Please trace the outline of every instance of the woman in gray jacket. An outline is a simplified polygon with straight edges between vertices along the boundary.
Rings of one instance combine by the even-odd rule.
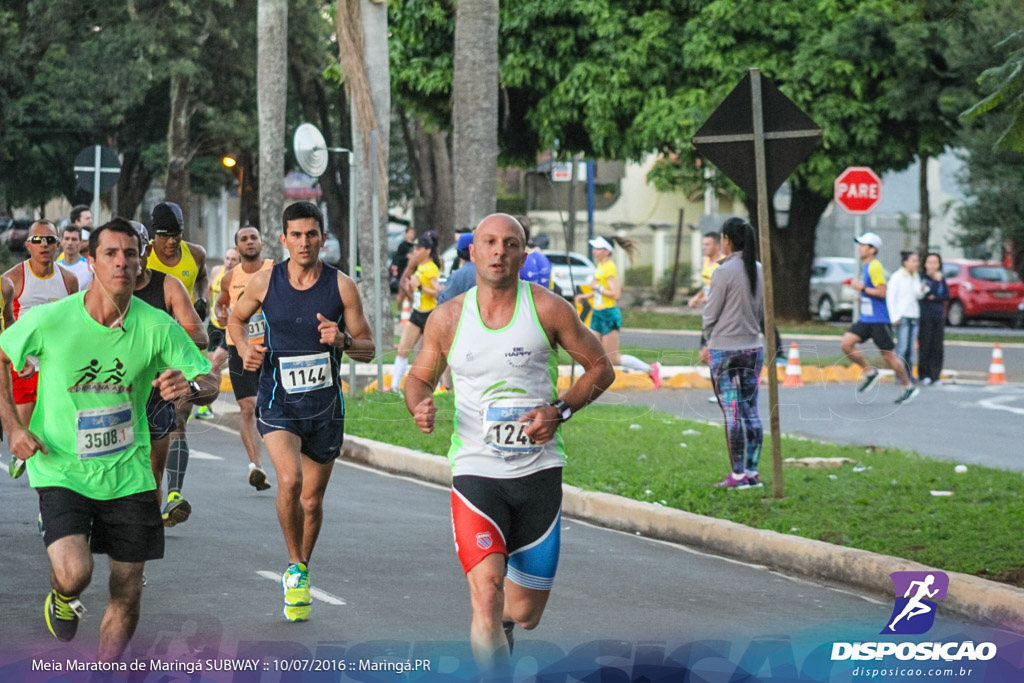
[[[763,486],[757,470],[763,439],[763,430],[758,411],[757,394],[764,357],[764,349],[760,336],[760,326],[763,315],[763,282],[760,264],[756,260],[756,239],[751,225],[744,219],[733,217],[724,222],[721,239],[722,252],[726,255],[712,276],[708,302],[703,313],[703,327],[708,346],[702,351],[702,360],[709,363],[715,392],[725,417],[725,427],[732,472],[715,486],[723,488],[748,488]]]

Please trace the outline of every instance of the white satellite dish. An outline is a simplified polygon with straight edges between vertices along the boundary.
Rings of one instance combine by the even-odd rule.
[[[328,161],[328,150],[324,137],[316,126],[310,123],[303,123],[296,129],[293,140],[294,153],[300,166],[304,172],[313,177],[319,177],[325,172]]]

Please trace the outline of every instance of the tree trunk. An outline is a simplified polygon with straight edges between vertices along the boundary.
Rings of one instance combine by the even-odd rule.
[[[432,176],[434,181],[433,202],[431,209],[431,223],[437,231],[441,248],[446,248],[455,241],[455,211],[452,163],[449,148],[449,137],[447,132],[436,128],[428,134],[431,154],[430,158],[433,170]],[[475,228],[475,224],[458,224],[459,229],[463,227]]]
[[[454,179],[455,221],[458,226],[475,226],[487,215],[494,212],[496,204],[498,144],[497,139],[498,113],[498,38],[499,0],[462,0],[457,4],[454,52],[454,69],[452,89],[453,152],[452,163]]]
[[[393,347],[393,326],[387,282],[386,231],[387,227],[388,163],[391,108],[387,37],[387,3],[367,0],[343,0],[338,3],[337,25],[340,61],[345,74],[348,97],[352,105],[352,148],[356,151],[358,203],[358,244],[362,276],[360,287],[365,312],[371,327],[375,330],[379,320],[383,338],[378,353]],[[378,178],[378,238],[380,242],[380,263],[374,263],[372,200],[373,173]],[[371,147],[371,133],[374,129],[377,133],[377,151],[375,156]],[[381,290],[378,299],[375,285],[377,272],[380,278]]]
[[[348,245],[349,203],[347,191],[348,185],[348,169],[347,156],[337,153],[329,153],[327,166],[324,173],[318,180],[327,209],[329,228],[340,243],[342,269],[348,273],[352,273],[348,266]],[[321,81],[309,78],[307,71],[301,68],[292,68],[292,77],[296,87],[305,120],[314,121],[324,136],[327,147],[344,146],[334,139],[335,122],[331,120],[326,94]],[[347,116],[343,116],[343,124],[348,123]]]
[[[259,178],[258,167],[256,163],[256,156],[251,149],[246,148],[239,151],[238,165],[240,169],[239,197],[240,207],[240,227],[251,226],[257,226],[259,222]]]
[[[279,259],[282,252],[278,238],[284,202],[284,169],[285,113],[287,97],[287,0],[259,0],[257,24],[258,37],[257,77],[259,135],[259,225],[269,257]]]
[[[809,320],[809,280],[813,263],[817,224],[832,198],[817,194],[794,182],[793,186],[788,226],[784,229],[778,229],[774,207],[769,205],[769,219],[771,226],[771,241],[775,312],[778,317],[793,320]],[[756,232],[759,228],[756,223],[757,210],[756,199],[747,199],[745,203]]]
[[[192,153],[190,135],[190,125],[193,108],[191,89],[191,80],[189,76],[180,72],[172,74],[170,84],[170,115],[167,138],[168,156],[168,167],[165,191],[165,200],[177,203],[182,208],[187,236],[189,227],[190,195],[189,165]]]
[[[919,252],[922,268],[926,256],[929,250],[930,238],[930,198],[928,184],[928,167],[930,156],[922,153],[919,157],[920,168],[919,179],[920,225],[920,233]]]
[[[144,198],[153,179],[154,174],[144,167],[140,153],[136,151],[124,153],[121,165],[121,173],[118,179],[116,215],[128,218],[134,218],[137,214],[138,208]]]

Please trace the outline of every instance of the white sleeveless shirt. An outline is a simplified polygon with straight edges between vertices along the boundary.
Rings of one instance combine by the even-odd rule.
[[[478,308],[476,286],[466,293],[459,321],[447,361],[452,370],[456,408],[455,427],[448,455],[455,475],[472,475],[496,478],[522,477],[545,469],[564,466],[564,450],[560,434],[542,446],[531,442],[522,431],[527,424],[518,422],[518,418],[533,408],[547,404],[557,397],[557,355],[539,321],[529,283],[520,281],[518,289],[515,309],[509,324],[495,331],[484,325]]]
[[[35,276],[27,260],[22,263],[22,288],[15,296],[12,302],[13,315],[16,321],[24,313],[36,305],[52,302],[67,297],[69,293],[59,266],[55,263],[53,273],[48,277]]]

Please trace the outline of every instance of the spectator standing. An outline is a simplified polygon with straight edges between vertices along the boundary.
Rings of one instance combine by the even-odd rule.
[[[708,301],[711,280],[713,272],[719,267],[719,263],[722,257],[720,242],[720,233],[712,231],[704,234],[702,241],[702,248],[704,256],[701,272],[701,289],[688,300],[688,306],[692,308]]]
[[[915,346],[918,338],[920,310],[919,301],[925,294],[918,271],[920,263],[918,253],[911,251],[901,252],[901,266],[890,278],[886,293],[886,303],[897,337],[895,350],[902,362],[908,377],[913,381],[913,359]]]
[[[733,217],[725,221],[720,239],[724,257],[713,275],[708,300],[703,313],[703,327],[708,346],[701,350],[701,359],[709,364],[715,393],[724,415],[727,441],[732,471],[716,487],[743,489],[763,486],[757,470],[763,441],[763,428],[759,416],[757,400],[759,383],[764,360],[764,348],[759,334],[763,315],[763,275],[756,253],[756,239],[751,225],[744,219]]]
[[[943,362],[944,328],[947,303],[950,297],[948,285],[943,275],[941,255],[935,253],[928,253],[925,260],[925,276],[921,279],[926,291],[920,302],[920,326],[918,376],[924,385],[940,385]]]
[[[404,240],[398,245],[390,265],[390,276],[399,280],[399,303],[406,298],[408,298],[408,294],[403,291],[401,279],[405,272],[412,251],[415,245],[416,233],[414,227],[410,226],[406,228],[404,235]]]

